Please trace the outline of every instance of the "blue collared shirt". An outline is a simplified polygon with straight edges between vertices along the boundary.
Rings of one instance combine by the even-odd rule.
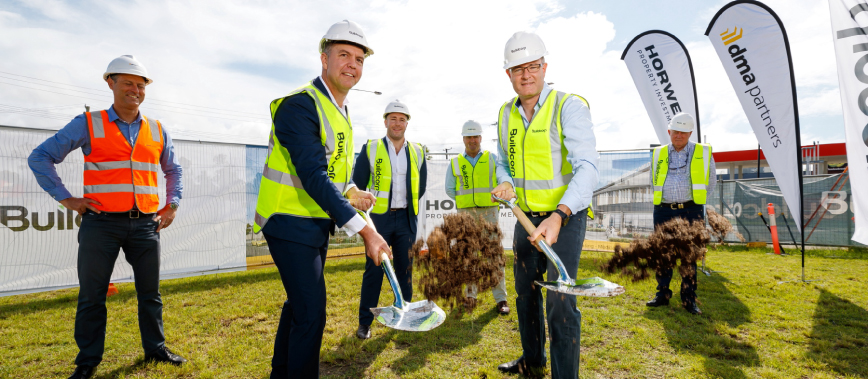
[[[57,202],[72,197],[58,175],[55,165],[61,163],[68,154],[80,147],[84,155],[89,155],[91,151],[89,131],[85,114],[77,116],[64,127],[33,150],[28,159],[29,166],[33,172],[40,187],[51,195]],[[166,189],[167,203],[173,203],[178,204],[182,196],[182,169],[174,153],[173,143],[166,130],[165,125],[161,121],[164,145],[160,158],[160,164],[166,180]],[[115,123],[124,137],[134,146],[139,133],[142,117],[140,112],[132,123],[128,124],[120,119],[111,106],[107,111],[109,121]]]
[[[690,160],[696,145],[693,141],[688,141],[687,145],[680,151],[676,151],[671,143],[668,146],[668,170],[662,192],[662,203],[681,203],[693,200],[691,179],[690,178]],[[716,186],[716,168],[713,155],[710,162],[710,171],[709,182],[707,188],[707,199],[710,199]],[[653,182],[653,173],[652,175],[652,184]]]
[[[447,194],[450,198],[454,200],[457,194],[456,188],[456,179],[452,171],[451,164],[446,172],[445,179],[445,189]],[[466,151],[461,153],[470,163],[474,167],[483,154],[485,150],[480,150],[475,157],[471,157],[467,155]],[[490,159],[496,159],[495,154],[490,153]]]
[[[574,214],[590,206],[595,185],[597,184],[599,172],[597,168],[598,154],[595,147],[595,137],[589,108],[579,99],[574,96],[569,96],[566,101],[560,114],[565,146],[567,150],[567,160],[573,167],[573,177],[559,203],[567,206]],[[514,186],[507,154],[503,151],[502,144],[498,143],[498,160],[497,177],[498,183],[508,182]],[[536,116],[544,101],[553,89],[545,83],[537,103],[534,107]],[[516,104],[522,119],[526,130],[530,123],[526,116],[518,98]]]

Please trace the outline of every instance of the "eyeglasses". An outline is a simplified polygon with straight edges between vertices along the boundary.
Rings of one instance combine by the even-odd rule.
[[[534,64],[524,67],[516,67],[510,68],[510,72],[514,75],[521,75],[526,70],[530,73],[534,73],[539,72],[542,66],[542,64]]]

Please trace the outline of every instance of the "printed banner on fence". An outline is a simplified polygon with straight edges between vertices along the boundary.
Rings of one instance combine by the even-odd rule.
[[[694,142],[698,142],[701,135],[692,63],[689,54],[681,41],[667,31],[651,30],[638,35],[628,44],[621,56],[631,75],[661,144],[669,144],[668,125],[672,117],[679,112],[689,113],[695,118],[696,128],[690,139]]]
[[[443,223],[443,216],[457,212],[454,201],[447,194],[445,190],[445,175],[451,175],[449,160],[432,160],[427,160],[427,168],[428,176],[426,192],[424,199],[420,200],[423,205],[420,210],[417,237],[427,239],[428,234]],[[517,220],[510,209],[500,206],[498,221],[504,237],[502,244],[505,249],[511,249],[515,225]]]
[[[800,202],[801,156],[797,108],[795,96],[795,85],[789,48],[785,29],[776,14],[764,4],[754,1],[735,1],[726,5],[714,16],[705,33],[712,43],[723,65],[784,196],[792,214],[800,215]]]
[[[847,152],[848,168],[853,188],[868,188],[868,105],[865,100],[868,93],[868,75],[865,70],[868,63],[868,7],[867,1],[843,0],[829,0],[833,38],[836,54],[841,97],[843,108]],[[851,239],[864,244],[868,244],[868,191],[853,191],[852,203],[854,210],[855,229]]]
[[[39,187],[27,163],[27,158],[35,147],[52,135],[54,131],[0,127],[0,189],[0,296],[17,293],[75,286],[78,282],[77,269],[78,243],[77,238],[81,219],[75,212],[63,208]],[[245,268],[245,146],[181,141],[175,140],[175,150],[183,169],[184,194],[176,218],[172,225],[160,232],[161,244],[161,277],[174,277],[205,271]],[[77,149],[56,166],[58,173],[73,196],[82,197],[83,154]],[[121,251],[115,265],[111,281],[116,282],[133,280],[133,271]],[[165,179],[159,175],[159,189],[161,204],[165,204]]]

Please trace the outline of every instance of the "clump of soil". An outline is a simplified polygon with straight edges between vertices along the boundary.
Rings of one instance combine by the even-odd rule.
[[[464,296],[463,285],[475,284],[479,292],[494,288],[502,278],[503,273],[501,269],[504,265],[502,238],[502,233],[496,223],[489,222],[480,217],[465,213],[445,215],[443,225],[434,229],[429,235],[427,242],[429,250],[427,254],[420,254],[423,244],[422,240],[417,241],[409,251],[414,260],[415,270],[418,274],[418,280],[425,298],[432,301],[436,299],[442,300],[451,307],[463,303]]]
[[[734,228],[728,219],[713,210],[707,206],[706,211],[708,222],[710,226],[712,235],[717,238],[719,243],[723,243],[725,236],[734,230]],[[735,235],[741,242],[745,242],[744,237],[736,231]]]
[[[652,271],[659,272],[674,268],[680,259],[679,271],[683,277],[691,274],[694,269],[690,263],[697,262],[704,258],[706,251],[705,245],[710,241],[709,233],[705,226],[704,221],[695,221],[691,223],[681,218],[676,218],[659,225],[656,229],[647,239],[634,239],[627,248],[616,244],[614,256],[602,266],[602,270],[608,273],[614,273],[620,270],[622,274],[632,277],[633,282],[647,279]]]

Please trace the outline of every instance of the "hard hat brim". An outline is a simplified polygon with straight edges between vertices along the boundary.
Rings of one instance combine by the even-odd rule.
[[[513,67],[528,63],[540,59],[546,55],[547,54],[532,55],[514,60],[509,62],[504,65],[503,69],[509,69]]]
[[[409,121],[411,117],[410,114],[402,112],[392,111],[394,112],[388,112],[383,114],[383,118],[384,120],[387,118],[388,114],[393,113],[399,113],[403,114],[407,116],[407,120]]]
[[[147,86],[148,85],[150,84],[154,81],[152,79],[140,75],[125,73],[121,73],[108,72],[104,73],[103,78],[104,80],[108,80],[109,76],[113,75],[114,74],[121,74],[130,75],[141,76],[145,81]]]
[[[691,126],[690,128],[677,126],[678,125],[670,125],[669,128],[669,130],[682,132],[690,132],[694,131],[694,128]]]
[[[337,39],[333,36],[324,36],[321,40],[319,46],[319,52],[324,53],[326,43],[329,42],[340,43],[344,43],[352,45],[359,46],[363,47],[365,51],[365,56],[366,58],[374,54],[373,49],[369,47],[364,44],[358,42],[341,39]]]

